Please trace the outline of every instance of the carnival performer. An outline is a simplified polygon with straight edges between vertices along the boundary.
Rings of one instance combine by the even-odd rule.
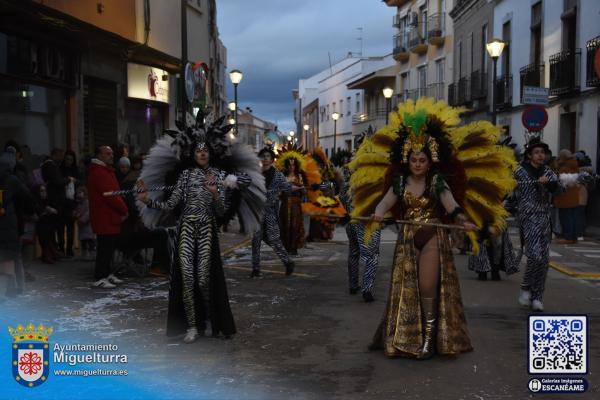
[[[271,148],[265,147],[257,154],[261,161],[262,169],[265,180],[265,185],[267,192],[267,198],[264,211],[264,218],[260,227],[253,235],[252,244],[252,270],[250,276],[252,278],[261,276],[260,267],[260,249],[262,241],[271,246],[277,255],[285,265],[285,274],[288,276],[293,274],[295,264],[290,258],[282,242],[280,232],[278,211],[279,209],[279,193],[291,191],[292,187],[284,175],[273,166],[275,159],[275,153]]]
[[[322,148],[318,147],[313,150],[312,157],[318,166],[321,177],[320,190],[308,192],[308,201],[302,205],[304,213],[311,215],[309,228],[308,241],[320,241],[332,239],[336,225],[340,217],[346,216],[346,211],[342,203],[339,198],[338,194],[343,184],[343,177],[341,172],[335,168],[325,153]],[[332,217],[327,216],[332,213]]]
[[[246,165],[253,165],[244,171],[244,164],[238,156],[232,164],[232,155],[239,151],[237,143],[228,142],[225,135],[232,128],[228,125],[222,126],[223,117],[211,125],[205,125],[205,116],[199,112],[194,126],[182,131],[169,131],[175,138],[165,135],[152,149],[145,163],[138,186],[141,190],[137,198],[148,207],[142,209],[142,219],[149,228],[161,216],[151,210],[171,211],[179,207],[180,213],[177,228],[177,240],[175,246],[175,260],[171,268],[167,335],[173,335],[185,332],[184,343],[194,342],[209,326],[214,337],[222,334],[228,339],[237,331],[230,307],[219,247],[217,218],[225,214],[228,192],[232,190],[249,191],[258,189],[257,206],[261,206],[260,195],[262,189],[264,205],[264,187],[256,186],[250,176],[253,168],[258,169],[258,161],[254,155]],[[159,182],[165,179],[165,173],[161,167],[170,163],[174,155],[181,160],[176,169],[180,171],[173,192],[163,200],[154,192],[146,192],[144,177]],[[237,165],[238,171],[228,173],[223,170],[223,165]]]
[[[464,230],[477,251],[478,230],[500,231],[505,225],[506,212],[502,207],[502,197],[514,187],[511,170],[504,159],[513,155],[495,144],[501,130],[484,121],[455,127],[460,121],[459,114],[465,109],[448,107],[445,102],[420,97],[417,102],[407,101],[390,114],[390,123],[361,145],[349,167],[355,171],[351,178],[354,218],[370,215],[373,222],[365,226],[365,240],[370,240],[371,233],[389,215],[401,223],[394,255],[390,288],[387,306],[370,348],[383,350],[388,357],[400,356],[427,359],[435,353],[446,355],[456,354],[472,350],[461,299],[460,288],[451,250],[450,235],[444,222],[448,220],[453,223],[455,232]]]
[[[286,176],[288,182],[292,188],[289,192],[282,192],[281,197],[281,205],[279,213],[280,219],[280,229],[282,242],[289,255],[298,255],[298,248],[303,248],[305,241],[305,236],[302,206],[303,198],[311,187],[320,184],[318,168],[312,157],[294,145],[284,147],[278,152],[275,167]]]
[[[515,176],[518,184],[514,196],[519,222],[524,252],[527,258],[526,268],[521,285],[518,301],[521,306],[528,307],[535,311],[543,311],[544,307],[542,301],[549,262],[549,254],[551,239],[551,223],[550,219],[551,207],[551,194],[561,192],[564,188],[557,175],[545,164],[549,146],[537,137],[533,137],[528,142],[525,148],[524,159],[515,172]]]
[[[345,227],[348,239],[349,246],[348,253],[348,269],[349,293],[352,295],[356,294],[361,288],[359,284],[359,265],[361,260],[364,266],[364,271],[362,281],[362,297],[365,302],[370,302],[374,301],[373,291],[375,278],[379,262],[380,248],[381,228],[379,227],[372,233],[370,242],[365,244],[364,235],[364,225],[359,222],[348,222]],[[343,169],[344,177],[344,184],[340,193],[340,198],[348,214],[352,214],[352,207],[351,194],[349,190],[351,173],[349,169],[346,165]]]

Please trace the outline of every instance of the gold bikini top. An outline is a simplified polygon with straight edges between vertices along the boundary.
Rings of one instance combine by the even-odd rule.
[[[403,196],[403,200],[405,213],[404,218],[406,219],[426,222],[440,219],[436,210],[436,206],[437,202],[428,196],[422,195],[418,197],[414,196],[411,192],[404,190]]]

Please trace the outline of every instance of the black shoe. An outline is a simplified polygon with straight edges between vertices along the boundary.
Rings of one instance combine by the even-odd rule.
[[[249,276],[250,278],[254,278],[257,277],[257,278],[261,276],[261,274],[260,270],[256,269],[252,269],[252,270]]]
[[[373,302],[375,300],[371,292],[363,292],[362,295],[364,302],[369,303],[369,302]]]
[[[353,295],[357,293],[360,289],[360,287],[355,287],[357,288],[350,288],[349,290],[349,294]]]
[[[485,281],[487,281],[487,272],[479,272],[478,275],[478,280]]]
[[[292,275],[294,271],[295,265],[294,261],[289,261],[286,265],[286,269],[285,273],[287,277],[288,276]]]
[[[491,273],[491,280],[496,281],[500,281],[501,279],[501,278],[500,274],[498,270],[492,270]]]

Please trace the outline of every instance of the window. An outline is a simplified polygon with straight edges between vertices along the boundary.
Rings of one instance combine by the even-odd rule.
[[[421,20],[421,37],[426,40],[427,38],[428,32],[428,28],[427,23],[428,25],[427,16],[427,10],[426,6],[424,6],[420,8]]]
[[[336,110],[336,102],[333,102],[332,112],[336,112],[337,108]]]
[[[445,79],[444,80],[445,59],[441,59],[436,61],[435,65],[436,69],[436,77],[437,83],[443,83]]]
[[[355,112],[358,113],[360,113],[360,93],[356,93],[356,108]]]
[[[471,72],[472,73],[474,69],[474,39],[472,31],[469,35],[469,61],[470,61],[469,66],[469,72]]]
[[[351,113],[351,97],[347,97],[346,102],[347,100],[347,115],[349,116]]]
[[[457,47],[457,52],[458,56],[457,61],[457,71],[458,73],[457,80],[461,78],[462,76],[462,58],[463,54],[462,49],[462,41],[459,41]]]
[[[327,109],[326,114],[326,119],[329,120],[330,114],[330,106],[328,105],[327,104],[326,111]]]
[[[488,55],[486,45],[488,41],[488,25],[484,24],[482,27],[481,35],[482,39],[480,51],[481,55],[481,69],[482,74],[483,74],[487,73],[488,63]]]
[[[542,48],[541,50],[542,42],[541,32],[542,22],[542,4],[543,3],[539,2],[532,6],[532,17],[530,31],[531,29],[531,42],[530,46],[531,50],[531,58],[532,62],[536,65],[542,64]]]
[[[512,22],[508,21],[503,24],[502,30],[503,34],[503,41],[505,42],[505,46],[501,56],[502,58],[502,74],[505,76],[510,74],[511,58],[510,50],[511,32],[511,23]]]
[[[418,85],[419,89],[425,88],[427,85],[427,66],[423,66],[418,68]]]
[[[341,98],[339,102],[340,106],[340,117],[343,117],[344,116],[343,101]]]

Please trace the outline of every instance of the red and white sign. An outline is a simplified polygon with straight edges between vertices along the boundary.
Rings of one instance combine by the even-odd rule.
[[[127,67],[128,83],[128,97],[156,101],[165,103],[169,103],[169,76],[168,72],[158,68],[132,63],[128,63]]]

